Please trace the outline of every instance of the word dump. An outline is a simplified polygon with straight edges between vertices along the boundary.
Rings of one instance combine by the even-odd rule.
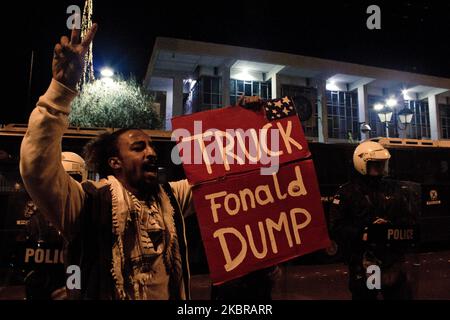
[[[224,170],[228,171],[232,170],[231,165],[258,164],[270,166],[261,168],[261,175],[270,175],[277,172],[279,167],[279,157],[286,153],[291,154],[297,150],[302,150],[303,148],[301,144],[292,138],[292,121],[287,121],[285,126],[280,122],[273,123],[268,123],[258,130],[253,128],[245,130],[241,129],[226,129],[225,131],[216,129],[209,129],[203,132],[202,121],[194,121],[194,134],[192,135],[188,130],[180,128],[173,131],[172,136],[172,140],[179,141],[176,147],[172,150],[171,159],[176,164],[196,164],[204,166],[208,175],[213,175],[214,163],[223,166]]]

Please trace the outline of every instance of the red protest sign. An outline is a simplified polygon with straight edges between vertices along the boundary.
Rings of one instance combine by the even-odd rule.
[[[253,170],[274,165],[288,162],[307,157],[311,155],[300,123],[296,116],[287,117],[280,120],[268,122],[265,117],[263,111],[256,112],[237,106],[231,106],[225,108],[197,113],[190,115],[177,117],[172,120],[174,130],[173,137],[178,143],[184,168],[189,182],[193,184],[222,177],[228,174]],[[274,155],[279,152],[279,156]]]
[[[266,108],[266,113],[235,106],[174,118],[172,122],[174,130],[173,137],[177,140],[186,175],[193,188],[194,201],[213,282],[220,283],[236,278],[252,271],[264,268],[328,246],[329,242],[314,166],[311,160],[305,160],[311,155],[298,117],[288,112],[286,117],[277,117],[283,111]],[[281,103],[276,102],[272,109],[278,108]],[[276,120],[268,121],[266,116]]]
[[[200,184],[194,188],[194,201],[213,283],[218,283],[236,278],[255,270],[264,268],[328,246],[329,242],[313,164],[311,159],[282,166],[276,175],[262,177],[258,171],[237,175],[215,183]]]

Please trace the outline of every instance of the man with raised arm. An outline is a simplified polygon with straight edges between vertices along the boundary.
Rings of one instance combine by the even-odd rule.
[[[28,129],[21,146],[20,171],[27,190],[36,204],[46,216],[63,234],[67,247],[65,259],[66,265],[78,265],[81,271],[81,287],[70,291],[69,296],[73,298],[96,299],[189,299],[189,274],[183,216],[193,212],[191,189],[186,180],[160,185],[157,179],[156,153],[148,136],[143,131],[135,129],[122,129],[113,133],[106,133],[97,137],[86,146],[85,158],[89,167],[97,172],[102,179],[98,182],[88,181],[81,184],[68,175],[61,164],[61,144],[63,133],[67,127],[72,101],[77,95],[76,86],[81,76],[84,56],[98,29],[95,23],[82,41],[79,30],[73,30],[70,39],[64,35],[55,47],[52,68],[53,79],[48,90],[39,100],[29,119]]]

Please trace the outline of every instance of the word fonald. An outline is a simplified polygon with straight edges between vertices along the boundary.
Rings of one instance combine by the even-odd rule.
[[[213,164],[222,165],[226,172],[231,170],[230,165],[236,164],[240,165],[251,164],[270,165],[270,167],[265,167],[260,169],[262,175],[270,175],[277,172],[279,167],[279,157],[285,153],[290,154],[296,149],[303,150],[301,144],[291,137],[292,129],[292,122],[290,121],[284,126],[278,121],[275,128],[272,123],[268,123],[258,130],[253,128],[245,130],[241,129],[226,129],[225,131],[212,128],[203,132],[202,121],[194,121],[194,132],[193,136],[187,129],[177,129],[172,132],[172,140],[179,141],[177,145],[172,151],[171,157],[174,164],[203,164],[206,168],[207,174],[213,174]]]

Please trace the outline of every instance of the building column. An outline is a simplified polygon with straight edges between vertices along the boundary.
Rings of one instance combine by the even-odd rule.
[[[327,82],[324,80],[316,79],[312,79],[311,85],[317,89],[317,133],[319,142],[328,142],[328,119],[327,98],[327,93],[326,88]]]
[[[171,121],[173,109],[173,79],[170,79],[172,83],[171,82],[171,87],[167,89],[166,94],[166,106],[164,124],[164,129],[169,130],[171,130]]]
[[[165,92],[165,110],[161,110],[161,114],[165,115],[165,119],[162,119],[164,129],[169,130],[171,129],[171,123],[173,104],[173,78],[157,77],[151,77],[148,83],[148,90],[153,91]]]
[[[173,104],[172,117],[183,115],[183,78],[179,76],[177,76],[173,78]]]
[[[437,96],[433,94],[432,95],[428,95],[429,117],[430,125],[430,129],[431,139],[434,140],[438,140],[440,135],[439,124],[438,109]]]
[[[172,83],[171,87],[167,89],[166,104],[166,109],[165,130],[172,130],[171,119],[176,116],[183,115],[183,77],[178,76],[174,76],[174,77],[170,79]]]
[[[222,67],[221,70],[222,91],[222,106],[229,106],[230,104],[230,68],[228,67]]]
[[[358,116],[359,122],[360,124],[364,123],[369,124],[368,103],[367,85],[362,85],[357,88],[358,100]],[[361,136],[361,140],[365,140],[370,138],[370,133],[364,133],[360,132]]]
[[[328,138],[328,112],[327,108],[326,89],[326,80],[317,80],[317,86],[316,84],[317,92],[317,103],[318,125],[318,140],[323,143],[327,142]]]
[[[274,73],[271,78],[271,91],[272,99],[279,98],[281,97],[281,82],[278,73]]]

